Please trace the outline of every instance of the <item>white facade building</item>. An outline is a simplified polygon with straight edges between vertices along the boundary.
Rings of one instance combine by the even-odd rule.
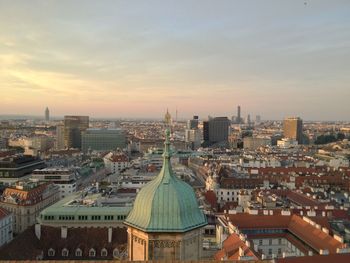
[[[74,171],[68,169],[56,168],[46,168],[48,169],[34,170],[32,174],[31,180],[35,181],[46,182],[52,182],[59,187],[60,193],[60,199],[72,194],[72,193],[76,192],[77,188],[76,178],[75,175]]]
[[[13,214],[2,208],[0,208],[0,247],[9,242],[12,241],[13,237]]]
[[[111,152],[106,155],[103,158],[105,166],[111,173],[116,174],[120,174],[121,171],[129,167],[129,159],[126,154],[122,153],[115,153]]]

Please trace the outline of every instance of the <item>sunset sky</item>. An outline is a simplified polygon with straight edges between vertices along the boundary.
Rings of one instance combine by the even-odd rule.
[[[52,1],[28,1],[0,0],[0,114],[22,114],[43,115],[47,105],[54,117],[69,114],[82,114],[94,117],[162,117],[167,109],[174,114],[177,107],[180,118],[187,118],[195,114],[203,118],[209,116],[235,116],[238,103],[242,108],[242,114],[261,115],[263,119],[281,119],[287,116],[299,116],[306,120],[350,120],[350,1],[324,0],[298,0],[186,1]]]

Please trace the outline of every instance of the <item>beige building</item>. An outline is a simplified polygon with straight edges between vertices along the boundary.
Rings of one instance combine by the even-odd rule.
[[[20,233],[27,229],[30,226],[34,225],[37,217],[42,210],[47,207],[51,205],[59,200],[59,187],[51,183],[18,182],[15,186],[6,188],[1,197],[0,203],[0,207],[4,208],[9,211],[13,213],[13,233]]]
[[[290,118],[286,118],[283,123],[283,133],[285,138],[297,140],[298,144],[302,144],[303,142],[303,120],[298,117],[292,117]]]

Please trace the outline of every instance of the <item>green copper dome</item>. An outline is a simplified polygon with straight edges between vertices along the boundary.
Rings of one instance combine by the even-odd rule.
[[[169,132],[167,129],[166,134],[165,149],[163,155],[163,166],[161,171],[157,177],[142,188],[136,198],[134,205],[125,222],[126,225],[139,229],[145,232],[185,232],[203,226],[207,224],[206,217],[199,208],[195,194],[191,186],[176,177],[173,173],[170,161],[171,156],[170,149]]]

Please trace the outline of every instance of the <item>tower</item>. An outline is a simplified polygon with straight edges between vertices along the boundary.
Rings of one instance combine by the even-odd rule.
[[[46,107],[45,112],[45,121],[48,122],[50,118],[49,114],[49,110],[48,107]]]
[[[164,118],[164,121],[167,126],[171,126],[172,122],[172,119],[170,114],[168,110],[168,108]]]
[[[203,122],[203,140],[207,142],[209,145],[217,143],[227,143],[228,141],[229,130],[230,124],[230,120],[226,117],[214,117],[216,118],[212,118],[207,121]]]
[[[297,144],[302,144],[303,142],[303,124],[302,119],[301,119],[298,117],[292,117],[284,119],[283,128],[284,137],[287,138],[296,140],[299,143]]]
[[[64,137],[65,147],[70,148],[81,148],[81,133],[89,127],[89,117],[87,116],[64,116]]]
[[[125,222],[128,227],[128,252],[129,260],[145,261],[146,260],[199,260],[201,257],[202,243],[202,227],[207,224],[206,217],[200,209],[194,192],[191,186],[176,177],[173,173],[170,160],[171,159],[170,142],[170,133],[167,129],[163,159],[163,165],[162,169],[156,178],[142,188],[136,198],[134,205]]]
[[[237,123],[240,124],[241,122],[241,109],[240,105],[238,105],[237,110]]]

